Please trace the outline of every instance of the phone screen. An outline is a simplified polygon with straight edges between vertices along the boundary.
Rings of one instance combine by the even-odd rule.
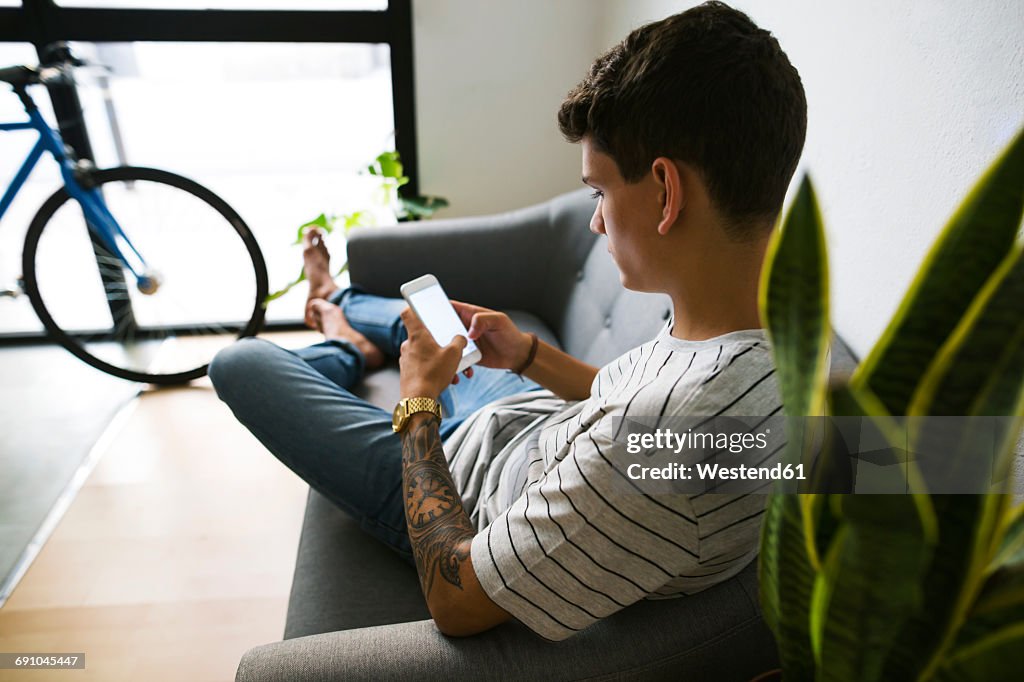
[[[440,285],[434,285],[415,292],[409,296],[409,300],[417,314],[431,333],[437,343],[442,346],[449,344],[455,336],[460,335],[467,336],[467,331]],[[477,351],[476,344],[467,338],[468,343],[463,353],[463,357]]]

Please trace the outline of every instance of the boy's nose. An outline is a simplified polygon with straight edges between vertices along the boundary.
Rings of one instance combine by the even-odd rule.
[[[599,201],[590,222],[590,230],[596,234],[605,234],[603,218],[601,214],[601,205]]]

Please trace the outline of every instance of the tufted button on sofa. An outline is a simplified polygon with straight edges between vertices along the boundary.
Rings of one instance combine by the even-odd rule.
[[[731,580],[689,597],[637,603],[560,643],[547,642],[514,621],[477,636],[459,639],[442,636],[430,620],[414,570],[360,530],[356,523],[311,489],[298,552],[283,641],[253,648],[241,659],[236,678],[239,682],[408,679],[569,680],[747,680],[778,666],[773,640],[760,615],[755,562]],[[654,336],[672,313],[668,297],[625,291],[602,240],[587,229],[594,202],[581,190],[529,208],[494,216],[402,224],[393,228],[354,230],[348,248],[352,280],[374,295],[397,296],[401,283],[428,272],[435,274],[453,298],[507,311],[519,326],[597,367]],[[399,395],[396,366],[369,375],[357,393],[389,410]],[[842,346],[834,349],[833,363],[848,366],[853,361]]]

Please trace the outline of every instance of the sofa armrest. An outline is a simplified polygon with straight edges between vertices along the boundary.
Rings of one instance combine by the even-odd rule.
[[[451,297],[491,308],[524,310],[544,318],[543,302],[552,272],[574,274],[593,240],[572,240],[571,233],[586,233],[586,222],[580,223],[580,193],[574,192],[525,209],[489,216],[405,223],[381,229],[360,229],[350,232],[348,246],[351,281],[370,293],[385,296],[398,296],[400,284],[427,273],[435,274]],[[575,242],[587,242],[570,249],[564,247]]]

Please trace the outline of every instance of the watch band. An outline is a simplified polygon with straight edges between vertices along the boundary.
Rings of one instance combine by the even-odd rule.
[[[393,431],[400,432],[404,430],[412,415],[421,412],[426,412],[435,415],[440,421],[441,417],[441,406],[439,401],[428,397],[414,397],[412,398],[405,398],[399,401],[394,411],[392,422]]]
[[[405,412],[407,417],[411,417],[413,413],[422,412],[431,412],[440,418],[440,406],[439,402],[433,399],[424,397],[414,397],[405,400],[406,405]]]

